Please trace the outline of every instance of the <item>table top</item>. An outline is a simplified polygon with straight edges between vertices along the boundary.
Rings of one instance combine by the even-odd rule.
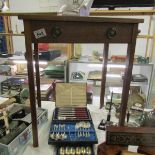
[[[111,23],[143,23],[144,21],[143,19],[123,18],[115,18],[107,17],[109,18],[101,17],[96,17],[88,16],[90,17],[78,16],[59,16],[51,14],[52,15],[40,14],[35,14],[33,15],[19,15],[18,17],[19,19],[30,20],[40,20],[38,21],[42,20],[57,21],[63,21],[67,22],[71,21],[78,22],[97,22],[108,23],[106,22]]]

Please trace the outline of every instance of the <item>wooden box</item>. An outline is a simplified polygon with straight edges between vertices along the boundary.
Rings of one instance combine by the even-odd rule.
[[[155,146],[155,130],[154,128],[142,127],[144,128],[139,127],[133,128],[135,127],[121,127],[109,126],[108,128],[107,126],[106,139],[106,143],[112,145],[127,145],[144,146]]]

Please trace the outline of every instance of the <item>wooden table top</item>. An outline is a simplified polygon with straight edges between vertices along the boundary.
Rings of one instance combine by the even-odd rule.
[[[42,20],[45,21],[43,20],[58,21],[63,21],[70,22],[68,21],[83,22],[103,22],[108,23],[106,22],[111,23],[143,23],[144,21],[143,19],[139,19],[127,18],[115,18],[96,17],[88,16],[90,17],[78,16],[59,16],[51,14],[52,15],[47,14],[49,15],[43,14],[35,14],[33,15],[19,15],[18,17],[19,19],[30,20],[40,20],[38,21]]]

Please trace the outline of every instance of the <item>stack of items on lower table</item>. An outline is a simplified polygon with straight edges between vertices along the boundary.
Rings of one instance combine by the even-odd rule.
[[[32,126],[31,115],[30,111],[31,111],[30,107],[28,107],[24,105],[12,103],[13,101],[14,103],[13,99],[4,100],[4,98],[1,99],[5,102],[0,102],[1,103],[0,106],[0,155],[14,155],[21,151],[23,151],[22,150],[27,142],[31,139],[32,135]],[[46,121],[47,123],[47,110],[39,108],[37,108],[37,112],[38,128],[40,128]]]
[[[74,84],[68,83],[57,83],[56,86],[56,107],[54,111],[52,120],[50,128],[49,137],[48,143],[56,145],[57,153],[57,155],[63,155],[68,154],[81,155],[79,154],[88,155],[94,155],[93,144],[95,144],[98,142],[94,126],[89,111],[86,106],[86,84],[82,84],[78,83]]]
[[[14,98],[16,99],[16,103],[19,103],[24,104],[26,99],[30,98],[29,97],[29,93],[28,89],[23,87],[25,79],[26,78],[13,77],[11,77],[5,80],[6,81],[1,82],[1,94],[0,96],[6,98]]]
[[[11,67],[8,65],[6,65],[0,64],[0,75],[11,75]]]
[[[155,132],[154,128],[146,127],[140,127],[132,128],[134,127],[129,127],[119,126],[121,127],[113,126],[109,126],[108,128],[107,126],[106,141],[98,146],[98,155],[145,155],[154,155],[155,153],[155,148],[154,150],[155,144]],[[137,153],[132,152],[128,151],[128,146],[130,145],[135,146],[139,146]]]
[[[63,81],[64,80],[53,79],[49,79],[42,77],[40,80],[40,86],[41,100],[43,101],[47,101],[52,100],[50,101],[55,101],[55,87],[56,83],[62,83]]]
[[[46,75],[51,78],[64,78],[64,65],[62,64],[52,64],[48,65],[44,70],[45,74]]]
[[[22,89],[22,85],[24,82],[24,78],[21,78],[11,77],[5,80],[6,81],[1,82],[1,93],[4,94],[4,93],[9,91],[11,88],[11,90],[20,91],[21,87]]]
[[[46,101],[50,100],[50,96],[52,95],[52,84],[41,84],[40,87],[41,99],[42,101]],[[36,93],[37,93],[37,92],[36,91]]]

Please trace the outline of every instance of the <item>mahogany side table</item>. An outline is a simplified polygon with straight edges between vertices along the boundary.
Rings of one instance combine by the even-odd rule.
[[[23,14],[18,17],[19,19],[23,19],[24,23],[24,27],[26,50],[26,58],[28,62],[27,64],[28,72],[29,85],[30,95],[30,101],[32,121],[33,142],[33,146],[36,147],[38,146],[38,132],[37,125],[36,108],[35,85],[33,63],[33,56],[32,43],[34,43],[34,47],[36,75],[37,93],[37,98],[38,106],[41,106],[40,91],[40,83],[39,70],[38,59],[39,61],[38,54],[38,43],[104,43],[103,58],[104,56],[102,71],[101,91],[100,98],[100,108],[102,108],[104,104],[104,98],[106,78],[107,69],[108,53],[110,43],[119,43],[128,44],[126,65],[125,76],[123,83],[123,87],[121,105],[121,110],[119,124],[121,126],[123,126],[125,121],[126,111],[131,78],[136,41],[136,38],[138,34],[138,24],[144,21],[141,19],[136,19],[114,18],[88,17],[63,16],[61,16],[40,14],[26,15]]]

